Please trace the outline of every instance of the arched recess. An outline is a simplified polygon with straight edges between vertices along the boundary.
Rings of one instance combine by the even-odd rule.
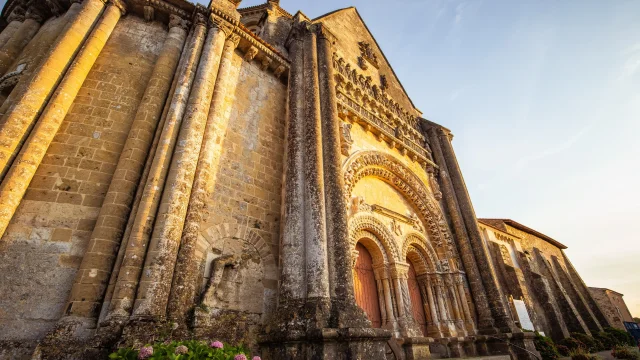
[[[208,227],[201,230],[196,253],[202,254],[202,259],[200,272],[202,279],[203,302],[210,291],[212,286],[211,277],[215,271],[216,264],[224,260],[225,271],[230,267],[237,267],[241,269],[246,263],[246,271],[233,275],[242,279],[234,278],[233,283],[244,287],[237,292],[244,298],[261,296],[263,300],[261,308],[257,309],[257,302],[243,302],[239,301],[235,304],[231,304],[230,310],[239,310],[232,307],[248,303],[255,303],[256,309],[240,309],[253,313],[261,314],[263,319],[273,314],[275,310],[277,293],[278,271],[275,259],[270,246],[255,229],[233,223],[226,223]],[[254,277],[259,274],[259,278],[252,278],[253,282],[245,280],[250,277]],[[224,304],[220,303],[221,308],[225,308]],[[263,285],[261,290],[259,284]]]
[[[403,258],[409,258],[413,260],[419,276],[423,273],[418,270],[421,266],[427,267],[425,272],[433,273],[440,270],[440,263],[437,253],[431,244],[424,235],[416,231],[412,231],[407,233],[404,238],[401,256]],[[415,261],[419,261],[425,265],[419,265]],[[421,260],[414,258],[415,256],[419,256]]]
[[[354,215],[349,221],[349,240],[353,251],[359,241],[368,249],[372,256],[375,264],[382,260],[386,264],[400,262],[399,252],[394,237],[384,224],[372,215],[362,213]],[[374,243],[380,250],[371,249]],[[375,236],[366,236],[367,232]],[[377,253],[380,253],[380,258],[377,257]]]
[[[375,151],[358,151],[348,158],[343,166],[345,186],[345,193],[348,201],[352,196],[352,191],[355,185],[364,177],[373,176],[385,181],[403,194],[407,200],[411,202],[426,225],[426,233],[436,246],[445,246],[453,252],[452,235],[436,200],[421,180],[407,167],[391,155]]]
[[[354,269],[354,286],[356,303],[365,311],[374,328],[378,328],[382,326],[382,320],[378,293],[378,289],[374,272],[374,266],[371,254],[361,241],[356,246],[357,257]]]

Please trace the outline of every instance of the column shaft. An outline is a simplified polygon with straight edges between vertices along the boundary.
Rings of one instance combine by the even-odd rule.
[[[391,298],[391,291],[390,287],[389,280],[387,277],[382,280],[384,293],[384,298],[385,302],[387,315],[389,320],[389,322],[393,323],[395,322],[395,318],[392,299]]]
[[[73,56],[68,56],[76,52],[100,15],[104,7],[104,0],[85,0],[83,4],[74,3],[67,12],[73,14],[77,11],[74,7],[81,7],[75,18],[70,21],[50,49],[42,63],[29,80],[24,90],[23,95],[14,102],[0,121],[0,178],[7,173],[13,159],[20,150],[18,146],[34,123],[38,114],[51,94],[54,92],[56,84],[65,73],[65,70],[73,60]],[[3,208],[0,212],[0,236],[2,235],[13,212]],[[3,199],[2,204],[9,203]]]
[[[121,10],[114,5],[110,5],[86,41],[84,46],[74,60],[60,84],[50,99],[39,120],[34,127],[29,137],[0,186],[0,234],[3,233],[20,202],[27,188],[65,116],[86,77],[118,21],[121,15]]]
[[[463,280],[459,279],[457,282],[456,286],[463,311],[467,330],[471,333],[475,333],[474,323],[468,303],[466,293],[464,289]]]
[[[18,20],[14,20],[10,22],[0,34],[0,48],[1,50],[4,46],[20,27],[24,19],[22,19],[22,21]]]
[[[330,298],[326,230],[324,187],[322,128],[320,105],[316,34],[312,32],[306,32],[304,36],[304,79],[305,89],[304,134],[304,146],[306,150],[304,161],[305,184],[304,191],[304,222],[307,290],[307,298]],[[346,252],[347,257],[351,252]]]
[[[164,189],[145,262],[144,270],[136,298],[134,316],[156,318],[165,316],[167,307],[174,269],[188,205],[203,137],[205,125],[209,111],[226,35],[218,26],[213,26],[209,30],[200,62],[174,152]]]
[[[304,189],[305,177],[303,169],[304,165],[305,147],[303,142],[305,129],[304,124],[304,105],[303,42],[301,37],[298,35],[293,37],[289,46],[289,55],[291,60],[288,89],[288,117],[287,126],[285,160],[284,208],[282,229],[283,233],[280,258],[281,264],[281,283],[279,291],[280,302],[304,298],[306,294],[304,267],[305,260],[304,227]]]
[[[75,313],[75,307],[81,303],[93,304],[92,309],[98,308],[102,302],[107,284],[105,280],[110,275],[129,215],[134,196],[156,127],[160,118],[163,108],[184,43],[187,32],[179,26],[173,26],[169,31],[153,71],[129,132],[104,201],[99,214],[80,268],[76,276],[69,301],[72,305],[68,315],[85,316],[94,316],[98,314]]]
[[[329,253],[331,284],[332,296],[347,301],[355,302],[353,280],[348,271],[351,251],[348,236],[347,208],[340,147],[340,122],[337,109],[331,41],[328,34],[320,33],[317,40],[318,44],[319,77],[322,117],[323,153],[327,231],[327,238]]]
[[[447,165],[441,148],[436,129],[430,129],[428,133],[433,153],[437,162],[440,166],[440,176],[442,185],[441,189],[445,200],[454,229],[459,250],[465,271],[468,277],[469,285],[473,294],[474,302],[478,316],[478,327],[483,330],[488,330],[493,329],[494,323],[486,293],[468,234],[463,221],[455,194],[453,185],[446,169]]]
[[[488,252],[484,242],[481,237],[477,224],[477,219],[458,164],[448,135],[444,131],[440,131],[439,138],[439,146],[442,151],[444,158],[444,163],[451,177],[454,192],[458,202],[464,224],[469,236],[471,243],[471,247],[476,260],[495,322],[502,332],[510,332],[516,328],[510,316],[497,280],[495,270],[492,266]]]
[[[385,296],[383,287],[381,279],[376,279],[377,290],[378,296],[378,300],[381,313],[381,325],[383,326],[387,324],[387,317],[386,313],[387,313],[385,304]]]
[[[195,263],[195,252],[200,230],[200,224],[209,217],[207,202],[211,196],[219,168],[219,162],[223,151],[222,147],[227,128],[231,108],[239,71],[239,67],[233,67],[233,57],[236,45],[231,38],[225,44],[220,61],[219,69],[206,125],[187,212],[172,288],[168,312],[169,317],[174,320],[183,321],[187,319],[189,312],[193,307],[197,296],[199,263]]]
[[[40,28],[40,24],[35,18],[27,17],[13,34],[10,39],[7,40],[5,45],[0,50],[0,76],[4,75],[10,68],[10,67],[23,49],[35,35]]]
[[[127,241],[127,246],[115,286],[109,312],[108,318],[126,318],[131,314],[153,226],[171,160],[171,155],[177,140],[179,131],[203,46],[206,29],[206,23],[196,23],[186,46],[179,64],[176,84],[159,139],[137,209],[130,214],[133,220],[128,237],[122,241]]]

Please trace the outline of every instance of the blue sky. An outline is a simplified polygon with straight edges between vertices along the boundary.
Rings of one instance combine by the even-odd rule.
[[[640,279],[638,275],[640,220],[640,146],[637,141],[640,127],[640,1],[630,0],[547,0],[490,1],[474,0],[348,0],[301,1],[281,0],[281,6],[292,13],[300,9],[311,18],[342,7],[356,6],[388,58],[413,101],[426,117],[451,129],[455,135],[454,144],[478,217],[510,217],[542,232],[569,246],[567,253],[588,285],[609,288],[623,293],[633,315],[640,316]],[[241,2],[243,7],[264,2],[254,0]]]

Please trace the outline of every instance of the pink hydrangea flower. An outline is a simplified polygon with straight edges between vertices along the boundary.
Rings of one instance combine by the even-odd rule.
[[[146,347],[142,347],[139,352],[138,359],[142,359],[140,360],[146,359],[153,355],[153,347],[151,346],[144,346]]]
[[[223,347],[223,343],[219,341],[215,341],[210,343],[210,347],[215,348],[222,349]]]
[[[234,357],[234,360],[247,360],[247,357],[243,354],[239,354]]]
[[[186,346],[182,345],[179,346],[175,348],[175,354],[179,355],[182,354],[187,354],[189,350]]]
[[[255,356],[251,359],[254,360],[262,360],[261,357],[257,356]]]

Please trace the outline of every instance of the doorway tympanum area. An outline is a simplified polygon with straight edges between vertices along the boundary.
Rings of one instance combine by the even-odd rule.
[[[427,327],[425,314],[424,309],[424,303],[413,264],[408,258],[407,263],[409,264],[408,279],[408,283],[409,291],[412,307],[412,315],[414,320],[419,327],[423,335],[427,337]]]
[[[374,328],[381,328],[381,314],[379,306],[377,287],[374,274],[372,257],[366,248],[362,244],[358,243],[356,247],[358,254],[354,271],[354,283],[356,302],[366,313]]]

